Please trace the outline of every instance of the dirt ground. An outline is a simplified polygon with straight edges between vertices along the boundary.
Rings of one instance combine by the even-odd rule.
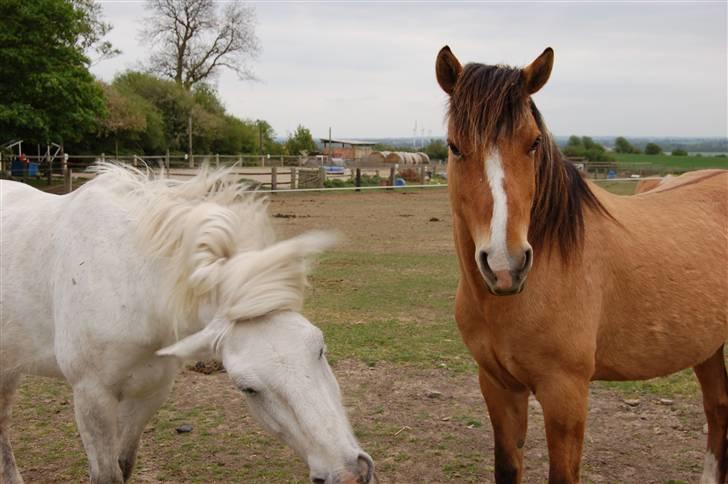
[[[458,373],[439,368],[422,368],[386,363],[370,366],[351,358],[337,361],[333,368],[342,388],[344,401],[359,439],[378,464],[380,480],[386,483],[493,482],[493,437],[475,373]],[[307,482],[305,464],[281,444],[266,436],[248,415],[244,401],[228,381],[225,372],[206,375],[186,370],[179,375],[171,400],[151,421],[142,441],[139,463],[132,482]],[[592,388],[582,471],[585,482],[698,482],[701,471],[705,436],[700,396],[673,397],[673,401],[660,402],[661,395],[641,395],[638,405],[625,404],[624,395],[595,384]],[[269,208],[281,235],[288,236],[313,228],[337,228],[346,239],[339,250],[355,252],[419,253],[433,255],[452,255],[451,226],[446,190],[437,189],[414,192],[275,195]],[[12,437],[18,462],[27,482],[57,482],[79,479],[73,468],[86,462],[73,423],[70,393],[67,389],[48,389],[40,379],[27,379],[16,408]],[[541,408],[533,399],[530,406],[529,433],[525,448],[526,482],[544,482],[549,468]],[[181,415],[194,429],[190,434],[174,434],[175,415]],[[50,459],[47,454],[61,441],[61,455],[71,457]],[[227,436],[237,436],[236,446],[229,446]],[[274,467],[284,469],[279,473],[268,473]],[[190,468],[189,460],[201,460]]]

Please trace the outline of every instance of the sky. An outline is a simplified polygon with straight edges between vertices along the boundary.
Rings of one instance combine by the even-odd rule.
[[[259,82],[241,81],[231,72],[222,73],[214,82],[227,110],[240,118],[268,120],[279,136],[287,136],[300,124],[310,129],[315,137],[326,137],[330,127],[334,138],[363,138],[412,137],[416,122],[419,136],[444,136],[447,99],[435,80],[435,58],[442,45],[449,45],[462,64],[469,62],[526,66],[550,45],[555,51],[555,65],[549,82],[533,97],[551,131],[557,135],[707,137],[728,137],[728,85],[727,46],[728,2],[488,2],[369,2],[248,2],[255,8],[261,53],[251,66]],[[150,15],[143,1],[102,1],[105,19],[115,27],[107,37],[123,54],[94,64],[91,72],[107,82],[126,69],[141,69],[153,46],[139,35],[145,17]]]

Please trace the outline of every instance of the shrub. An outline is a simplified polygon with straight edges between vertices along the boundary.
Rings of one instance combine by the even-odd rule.
[[[648,143],[645,147],[645,151],[644,149],[645,154],[650,155],[657,155],[662,153],[663,151],[661,147],[655,143]]]

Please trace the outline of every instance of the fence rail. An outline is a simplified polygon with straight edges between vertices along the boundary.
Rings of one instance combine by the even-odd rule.
[[[179,155],[127,155],[112,158],[106,155],[73,155],[57,151],[53,156],[49,153],[40,156],[28,155],[20,165],[17,158],[0,153],[0,163],[3,174],[18,178],[45,178],[48,185],[63,183],[64,191],[70,191],[74,180],[83,181],[94,177],[95,173],[88,169],[97,162],[114,161],[158,171],[163,170],[169,177],[182,179],[196,175],[199,166],[228,167],[230,176],[258,186],[260,190],[273,193],[295,190],[317,191],[336,188],[336,190],[374,190],[379,189],[437,187],[446,186],[446,164],[439,161],[417,165],[374,164],[370,161],[349,163],[345,166],[331,167],[328,157],[308,157],[241,155],[196,155],[190,158]],[[593,180],[636,181],[652,176],[665,174],[666,168],[643,163],[633,164],[579,162],[580,168]]]

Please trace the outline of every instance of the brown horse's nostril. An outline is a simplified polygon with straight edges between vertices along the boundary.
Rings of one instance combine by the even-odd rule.
[[[312,478],[311,480],[312,484],[325,484],[325,479],[319,478]]]
[[[523,264],[520,269],[522,272],[528,270],[530,267],[532,262],[533,256],[532,252],[533,252],[531,248],[530,248],[525,251],[524,256],[524,260]]]
[[[487,275],[488,276],[494,279],[495,279],[495,275],[494,273],[490,267],[488,261],[488,254],[485,250],[481,250],[479,254],[482,269]]]

